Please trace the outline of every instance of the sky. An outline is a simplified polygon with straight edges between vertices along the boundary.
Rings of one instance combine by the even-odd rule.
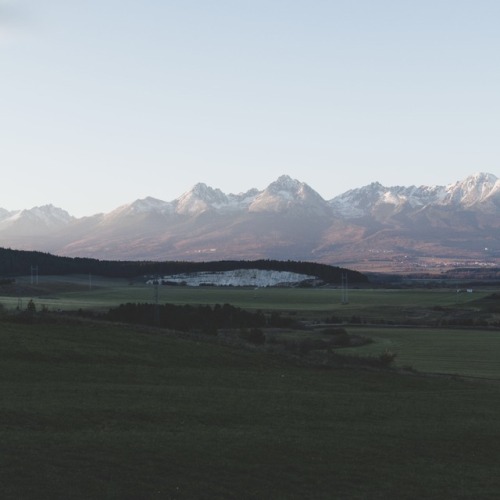
[[[0,207],[10,210],[53,204],[78,217],[104,212],[146,196],[172,201],[201,181],[226,193],[240,193],[252,188],[263,189],[283,173],[308,184],[327,200],[346,191],[377,181],[385,185],[448,185],[479,171],[500,175],[500,0],[17,0],[0,0],[0,165],[3,178],[0,184]]]

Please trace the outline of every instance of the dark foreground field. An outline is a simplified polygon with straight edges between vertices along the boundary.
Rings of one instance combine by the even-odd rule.
[[[238,350],[211,342],[191,340],[143,329],[93,324],[55,325],[17,325],[0,322],[1,424],[0,482],[2,499],[302,499],[488,499],[499,498],[500,424],[500,388],[497,382],[468,382],[437,377],[405,376],[390,372],[300,367],[267,353]]]

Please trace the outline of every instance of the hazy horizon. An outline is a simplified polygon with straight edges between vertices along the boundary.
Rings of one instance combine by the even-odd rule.
[[[283,174],[306,183],[326,199],[376,181],[386,186],[449,185],[479,171],[498,175],[500,120],[500,69],[494,64],[500,45],[499,20],[500,4],[493,0],[399,2],[395,0],[311,2],[300,1],[204,2],[199,1],[87,2],[0,0],[0,161],[7,180],[0,189],[0,207],[10,210],[53,204],[76,216],[107,212],[119,206],[149,196],[170,202],[200,182],[228,193],[240,193],[252,188],[263,189]]]

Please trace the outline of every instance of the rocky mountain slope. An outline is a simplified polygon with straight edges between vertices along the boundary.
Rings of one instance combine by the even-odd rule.
[[[494,174],[476,173],[461,181],[445,186],[403,186],[385,187],[378,183],[351,190],[330,200],[325,200],[308,185],[287,176],[281,176],[262,191],[253,189],[241,194],[227,194],[201,183],[171,202],[146,197],[118,208],[109,213],[75,219],[65,211],[50,205],[16,212],[0,209],[0,246],[45,251],[62,255],[114,259],[204,260],[269,258],[276,259],[309,260],[350,267],[361,270],[410,270],[469,265],[500,266],[500,180]]]

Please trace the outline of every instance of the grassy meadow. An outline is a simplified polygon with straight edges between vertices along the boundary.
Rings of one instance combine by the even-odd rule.
[[[3,323],[0,338],[2,383],[0,479],[3,499],[72,498],[171,499],[213,499],[450,498],[496,498],[500,489],[500,477],[496,474],[500,441],[497,415],[500,410],[500,392],[497,385],[360,370],[304,368],[266,353],[242,350],[139,328],[90,324],[58,325],[23,325]]]
[[[479,311],[478,300],[494,292],[490,289],[462,295],[451,289],[378,290],[358,289],[350,291],[349,304],[342,306],[339,289],[262,289],[159,287],[159,302],[199,304],[229,303],[242,308],[281,311],[320,326],[325,316],[363,316],[366,324],[345,324],[347,332],[369,336],[374,342],[360,347],[340,349],[345,355],[376,356],[387,349],[396,353],[396,367],[411,366],[418,372],[404,375],[394,370],[308,366],[260,348],[245,349],[222,344],[218,338],[175,333],[157,329],[66,318],[49,323],[17,323],[0,320],[0,424],[1,444],[0,491],[4,499],[349,499],[496,499],[500,492],[500,480],[496,471],[500,453],[500,366],[500,333],[499,329],[412,327],[397,324],[404,320],[427,320],[444,310]],[[28,277],[17,281],[15,291],[0,291],[0,304],[10,310],[33,299],[38,310],[103,310],[123,302],[154,301],[154,287],[123,281],[81,276],[45,278],[32,287]],[[466,377],[430,376],[424,373],[458,374]],[[394,325],[375,325],[382,317]]]
[[[352,328],[348,328],[351,333],[356,331],[370,338],[375,342],[356,348],[346,348],[341,351],[345,354],[352,354],[358,356],[378,356],[382,350],[388,350],[397,354],[395,361],[396,366],[403,367],[410,367],[424,373],[437,373],[495,380],[500,380],[500,330],[470,329],[404,328]]]
[[[496,289],[475,290],[474,294],[457,293],[455,288],[372,289],[360,288],[349,290],[349,303],[341,306],[342,294],[341,288],[277,288],[160,286],[159,291],[159,301],[177,304],[218,304],[228,303],[243,308],[267,310],[271,309],[284,311],[322,313],[330,314],[335,313],[346,315],[362,313],[369,318],[381,317],[385,311],[392,319],[403,318],[412,308],[461,307],[474,299],[482,298]],[[15,286],[6,293],[0,288],[0,302],[9,307],[16,307],[20,298],[24,300],[31,298],[51,309],[74,310],[81,308],[99,310],[127,302],[150,302],[155,299],[153,286],[137,281],[80,275],[82,276],[40,276],[37,284],[31,284],[29,276],[18,278]]]

